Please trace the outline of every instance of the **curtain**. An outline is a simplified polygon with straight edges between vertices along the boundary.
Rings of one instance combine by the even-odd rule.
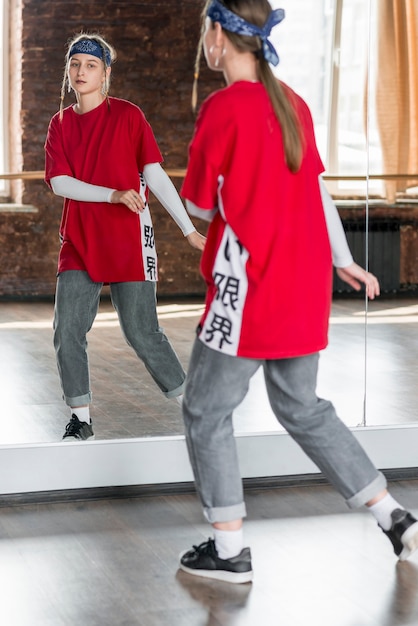
[[[382,152],[384,174],[418,174],[418,0],[377,0],[377,61],[376,84],[376,118]],[[386,181],[386,193],[388,201],[393,202],[398,191],[403,191],[418,184],[418,180]]]

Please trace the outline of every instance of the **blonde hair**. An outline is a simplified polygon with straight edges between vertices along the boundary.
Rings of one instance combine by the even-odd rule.
[[[277,119],[282,129],[283,143],[286,163],[292,173],[299,171],[303,153],[303,139],[297,114],[288,94],[283,86],[274,75],[269,64],[265,59],[262,53],[262,40],[257,36],[240,35],[224,30],[224,33],[238,51],[254,53],[258,61],[258,78],[265,87],[273,107]],[[260,27],[264,25],[272,9],[268,0],[222,0],[222,4],[229,10],[235,13],[247,21]],[[197,98],[197,87],[203,43],[204,25],[208,7],[212,0],[207,0],[202,13],[202,24],[200,38],[195,62],[193,91],[192,92],[192,107],[196,110]]]
[[[60,120],[62,120],[63,114],[64,100],[67,87],[70,91],[68,76],[68,69],[70,57],[70,53],[72,46],[82,40],[89,40],[93,41],[99,45],[102,51],[102,59],[105,69],[111,65],[116,58],[116,51],[99,33],[89,33],[81,32],[69,40],[67,44],[67,52],[65,58],[65,65],[63,79],[61,87],[60,110],[59,108]],[[110,76],[106,75],[104,89],[104,94],[109,105],[108,95],[110,86]],[[110,57],[110,63],[106,62]]]

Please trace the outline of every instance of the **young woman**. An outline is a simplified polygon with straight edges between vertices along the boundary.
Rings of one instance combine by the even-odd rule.
[[[156,383],[167,398],[181,398],[185,373],[170,343],[159,326],[156,311],[157,260],[152,222],[148,205],[148,189],[152,190],[188,239],[191,246],[203,251],[205,238],[196,231],[172,183],[161,167],[162,157],[149,124],[140,108],[130,102],[108,96],[112,62],[116,57],[114,49],[101,36],[81,33],[69,43],[62,87],[60,111],[51,118],[45,145],[46,157],[46,182],[56,194],[65,197],[60,230],[61,245],[59,254],[54,325],[54,342],[64,400],[70,408],[70,420],[65,430],[64,441],[82,440],[94,437],[89,408],[91,400],[86,336],[96,316],[102,284],[109,284],[113,304],[117,312],[124,337],[143,362]],[[66,87],[75,93],[76,103],[64,109],[63,100]]]
[[[363,282],[371,299],[380,292],[377,279],[352,261],[334,205],[319,178],[324,169],[316,147],[311,116],[306,104],[287,86],[274,78],[268,63],[278,63],[277,53],[268,39],[272,27],[284,18],[283,10],[272,11],[268,0],[209,0],[204,11],[203,49],[209,69],[223,72],[227,86],[210,96],[202,105],[190,147],[187,174],[181,191],[190,213],[211,220],[201,266],[207,285],[206,307],[190,359],[183,404],[187,443],[197,489],[208,521],[212,524],[214,537],[180,555],[180,568],[192,574],[239,583],[253,579],[250,548],[244,547],[242,521],[246,512],[233,432],[232,413],[246,395],[252,375],[262,366],[270,403],[278,420],[352,507],[367,505],[391,541],[400,560],[408,557],[418,546],[418,521],[388,494],[384,475],[376,469],[351,432],[337,416],[331,403],[316,396],[318,352],[326,347],[332,284],[332,259],[341,277],[358,289]]]

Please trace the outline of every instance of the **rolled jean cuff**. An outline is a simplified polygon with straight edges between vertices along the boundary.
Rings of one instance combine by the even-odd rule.
[[[71,407],[77,407],[86,405],[91,403],[92,399],[92,395],[90,391],[89,393],[76,397],[71,397],[63,396],[63,398],[66,404]]]
[[[169,399],[174,398],[184,393],[184,389],[185,383],[183,382],[180,386],[171,391],[163,392],[166,398]]]
[[[212,524],[216,522],[228,522],[237,520],[246,517],[246,507],[244,502],[236,505],[224,507],[219,507],[209,508],[205,507],[203,511],[204,515],[208,522]]]
[[[358,508],[364,505],[371,500],[381,492],[387,488],[387,481],[384,475],[380,471],[377,477],[368,485],[359,492],[353,496],[346,500],[346,502],[349,508]]]

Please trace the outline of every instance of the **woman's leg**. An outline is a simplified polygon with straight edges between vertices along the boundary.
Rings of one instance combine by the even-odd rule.
[[[83,406],[91,402],[91,397],[86,335],[91,328],[98,309],[102,283],[93,283],[86,272],[80,271],[66,271],[59,275],[57,281],[54,317],[54,343],[59,374],[65,402],[71,407]]]
[[[183,391],[185,372],[174,350],[159,324],[156,309],[156,291],[154,282],[144,281],[142,282],[112,283],[110,286],[112,302],[117,312],[122,332],[127,342],[131,346],[142,361],[156,383],[167,398],[179,396]]]
[[[250,379],[261,363],[257,361],[229,356],[210,349],[197,339],[194,344],[187,375],[183,409],[187,444],[197,490],[203,506],[205,516],[212,525],[215,539],[210,539],[180,555],[180,568],[192,574],[237,583],[246,583],[252,579],[251,551],[248,547],[243,548],[242,519],[246,513],[232,421],[233,410],[241,403],[247,393]]]
[[[386,480],[382,473],[377,470],[353,434],[338,417],[332,404],[328,401],[316,396],[317,373],[319,354],[307,356],[289,359],[265,361],[264,368],[266,386],[271,406],[278,420],[318,467],[324,475],[346,500],[348,506],[355,508],[363,505],[386,489]]]
[[[267,390],[272,408],[280,422],[346,500],[348,506],[352,508],[367,505],[383,531],[391,541],[396,555],[401,560],[407,559],[418,547],[418,521],[396,501],[392,497],[387,491],[385,477],[375,467],[352,433],[337,416],[331,403],[317,397],[315,392],[318,361],[319,356],[317,354],[304,357],[274,361],[266,361],[264,367]]]
[[[197,490],[203,506],[205,515],[210,523],[234,522],[245,516],[245,507],[232,421],[233,410],[241,403],[247,393],[250,379],[259,367],[259,361],[228,356],[206,346],[196,338],[189,363],[183,406],[183,412],[187,444]]]

